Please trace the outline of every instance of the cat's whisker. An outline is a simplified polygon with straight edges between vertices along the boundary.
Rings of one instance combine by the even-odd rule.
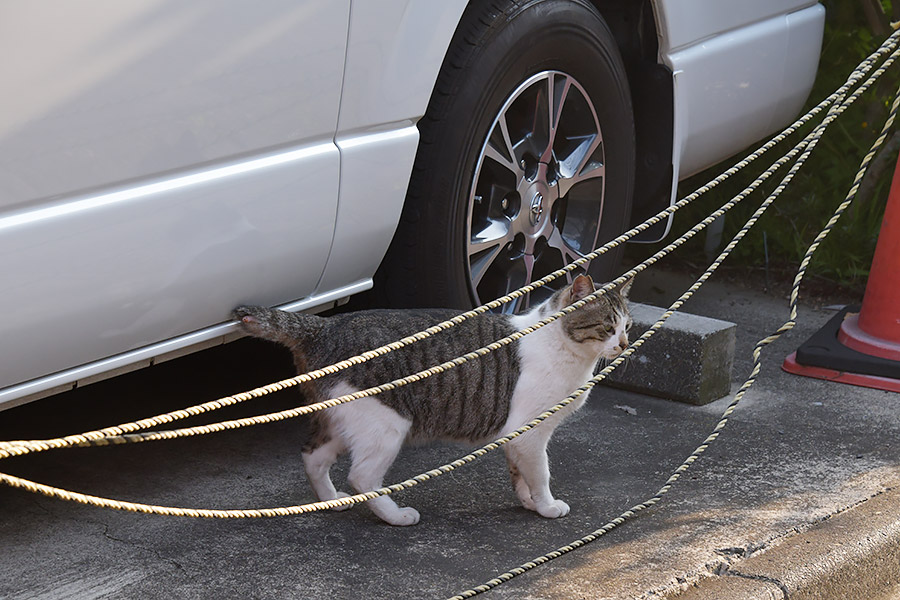
[[[619,366],[617,368],[618,374],[623,375],[627,369],[631,359],[631,356],[626,356]]]

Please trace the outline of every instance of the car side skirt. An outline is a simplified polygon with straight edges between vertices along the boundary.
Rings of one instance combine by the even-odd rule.
[[[224,344],[245,336],[238,329],[237,322],[226,322],[156,344],[26,382],[0,390],[0,411],[48,396],[107,379],[132,371],[170,360],[201,350]],[[372,281],[369,277],[323,294],[317,294],[277,307],[288,312],[320,312],[331,308],[353,295],[372,288]]]

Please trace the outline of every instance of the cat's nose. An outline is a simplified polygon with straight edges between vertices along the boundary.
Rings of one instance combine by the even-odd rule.
[[[629,343],[628,340],[623,338],[624,339],[620,339],[620,343],[619,345],[620,347],[623,351],[629,347]]]

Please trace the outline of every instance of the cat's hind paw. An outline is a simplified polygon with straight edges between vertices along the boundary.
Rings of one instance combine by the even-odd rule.
[[[538,512],[537,506],[530,495],[526,497],[520,495],[520,501],[523,507],[528,510]]]
[[[348,504],[331,508],[331,510],[336,512],[348,510],[354,506],[354,504]],[[336,499],[351,497],[349,493],[343,492],[336,492]]]
[[[537,512],[542,516],[546,518],[557,518],[565,516],[570,512],[570,508],[568,504],[561,500],[555,500],[545,505],[537,507]]]

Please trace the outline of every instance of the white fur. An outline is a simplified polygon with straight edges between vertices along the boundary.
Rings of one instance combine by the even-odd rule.
[[[328,474],[329,469],[343,448],[349,450],[351,457],[351,468],[347,480],[358,494],[382,488],[384,476],[402,447],[412,423],[377,400],[377,397],[367,397],[327,409],[326,414],[330,422],[332,441],[303,456],[305,467],[312,486],[321,501],[347,495],[335,490]],[[419,520],[419,514],[414,508],[400,508],[389,496],[382,496],[368,501],[368,506],[383,520],[393,525],[403,526],[416,524]],[[330,398],[359,391],[346,383],[339,382],[326,391]]]
[[[579,344],[568,337],[558,320],[526,336],[519,341],[520,377],[512,396],[509,416],[502,432],[506,434],[516,430],[568,396],[592,377],[599,357],[614,358],[627,346],[626,325],[625,319],[619,319],[615,333],[605,341],[589,341]],[[564,516],[570,511],[566,503],[553,497],[549,485],[550,478],[547,445],[554,430],[564,418],[584,405],[587,394],[582,394],[579,398],[531,430],[509,442],[505,447],[507,458],[513,472],[517,471],[519,476],[513,475],[513,485],[523,506],[549,518]],[[540,320],[540,306],[529,313],[511,318],[513,325],[519,330]]]

